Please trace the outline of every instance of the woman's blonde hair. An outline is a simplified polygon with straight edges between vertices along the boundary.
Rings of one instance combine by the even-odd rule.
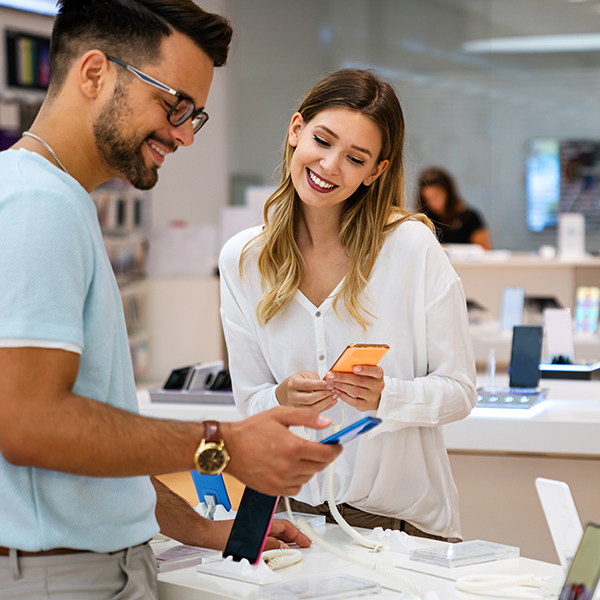
[[[306,124],[322,111],[334,108],[344,108],[361,113],[372,120],[381,132],[381,153],[376,161],[389,160],[388,168],[369,187],[361,184],[354,194],[345,201],[340,224],[340,243],[346,250],[348,258],[348,272],[334,299],[333,307],[338,315],[337,303],[341,297],[350,315],[365,329],[370,323],[364,314],[372,316],[359,301],[359,295],[363,290],[388,233],[408,218],[421,220],[431,227],[429,220],[423,215],[411,215],[405,208],[403,149],[405,125],[400,103],[392,87],[367,70],[345,69],[333,73],[316,84],[307,95],[298,110]],[[295,239],[300,213],[301,201],[293,185],[290,172],[292,158],[295,148],[288,143],[286,137],[280,186],[265,204],[264,213],[265,228],[246,245],[240,259],[240,273],[243,277],[243,264],[251,251],[258,251],[258,266],[264,288],[264,292],[256,310],[259,322],[263,326],[286,308],[299,288],[304,272],[304,261]]]

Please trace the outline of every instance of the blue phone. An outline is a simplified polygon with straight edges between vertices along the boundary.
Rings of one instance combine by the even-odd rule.
[[[366,417],[346,427],[338,432],[333,434],[322,441],[323,444],[335,444],[339,443],[344,444],[352,440],[356,437],[368,431],[382,422],[381,419],[374,417]]]

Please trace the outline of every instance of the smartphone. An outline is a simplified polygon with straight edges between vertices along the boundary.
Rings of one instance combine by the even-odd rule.
[[[182,368],[176,369],[171,372],[168,378],[166,383],[164,384],[163,389],[168,390],[185,390],[189,382],[189,379],[193,372],[193,366],[188,366]]]
[[[514,326],[513,331],[509,386],[516,388],[536,388],[539,381],[539,365],[541,357],[543,329],[541,326]]]
[[[348,426],[336,433],[335,433],[320,442],[324,444],[337,444],[339,443],[344,444],[365,433],[381,423],[381,419],[374,417],[366,417]]]
[[[535,481],[538,494],[561,565],[566,572],[569,565],[572,561],[583,534],[583,529],[571,491],[567,483],[538,477]]]
[[[277,505],[279,497],[265,495],[246,486],[223,555],[224,557],[232,556],[233,560],[238,562],[245,558],[253,565],[259,562]]]
[[[353,367],[359,365],[368,365],[373,366],[378,364],[381,359],[389,349],[389,346],[385,344],[352,344],[347,346],[330,370],[340,372],[352,372]]]
[[[600,578],[600,525],[593,523],[588,523],[583,534],[558,600],[591,600]]]

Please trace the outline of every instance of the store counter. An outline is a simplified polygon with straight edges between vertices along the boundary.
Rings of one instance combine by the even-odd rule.
[[[328,525],[316,528],[319,534],[350,552],[357,553],[390,566],[396,566],[399,574],[413,581],[427,592],[436,591],[439,600],[472,599],[487,597],[457,591],[455,582],[460,577],[467,575],[489,574],[502,575],[521,575],[531,573],[540,577],[553,577],[558,586],[563,580],[562,570],[559,566],[525,558],[507,559],[465,567],[445,568],[409,560],[407,555],[386,551],[376,554],[358,546],[336,525]],[[189,600],[200,598],[206,600],[245,599],[260,599],[261,586],[239,582],[210,575],[197,573],[195,567],[159,575],[159,600]],[[368,569],[348,562],[324,551],[313,544],[312,548],[302,550],[303,562],[276,571],[288,582],[326,576],[347,575],[378,582],[382,586],[381,594],[360,596],[361,600],[400,600],[407,597],[401,594],[402,588],[399,584]],[[440,544],[430,540],[418,540],[425,543]],[[263,588],[266,592],[269,586]]]
[[[541,380],[540,384],[549,390],[548,399],[526,409],[508,408],[475,408],[466,419],[443,426],[443,430],[454,476],[460,496],[461,518],[464,539],[486,539],[520,547],[524,555],[550,562],[558,562],[534,484],[536,476],[568,482],[571,488],[582,522],[592,521],[600,522],[600,511],[597,500],[600,495],[600,382],[564,380]],[[151,404],[147,392],[139,391],[138,396],[141,413],[147,416],[188,420],[214,419],[223,421],[240,419],[235,406],[185,405]],[[508,386],[508,376],[497,376],[495,384],[500,387]],[[481,377],[477,384],[484,387],[489,382]]]

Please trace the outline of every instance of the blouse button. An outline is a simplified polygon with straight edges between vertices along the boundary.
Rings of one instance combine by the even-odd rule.
[[[319,361],[323,361],[325,359],[324,355],[320,355],[319,357]]]
[[[315,314],[316,317],[320,317],[321,316],[321,312],[319,311],[318,310]]]

